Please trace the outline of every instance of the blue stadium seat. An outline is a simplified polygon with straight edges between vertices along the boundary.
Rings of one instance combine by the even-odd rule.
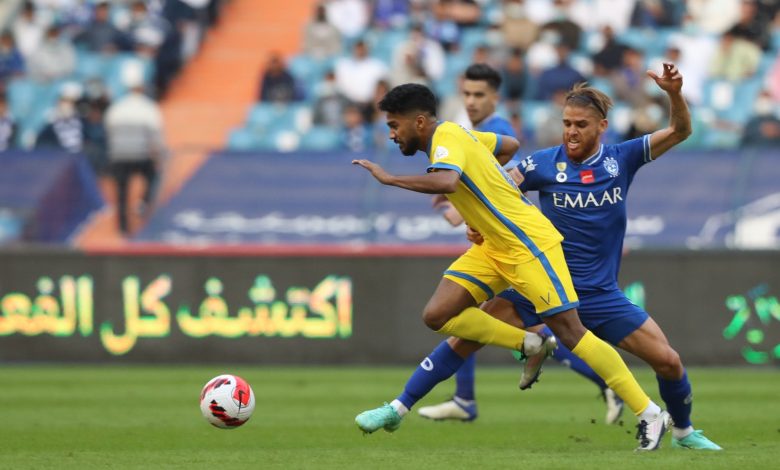
[[[301,136],[299,150],[312,150],[316,151],[333,150],[337,149],[341,146],[339,132],[330,128],[323,126],[315,126]]]

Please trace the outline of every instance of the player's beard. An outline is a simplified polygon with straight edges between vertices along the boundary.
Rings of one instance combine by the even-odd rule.
[[[420,147],[420,138],[416,136],[410,137],[408,141],[399,144],[399,148],[404,156],[413,156],[417,151]]]

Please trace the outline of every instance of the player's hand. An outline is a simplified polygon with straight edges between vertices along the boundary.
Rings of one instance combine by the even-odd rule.
[[[447,207],[442,213],[443,216],[454,228],[460,225],[465,221],[461,215],[455,207],[451,203],[447,202]]]
[[[365,159],[354,159],[351,163],[362,167],[369,171],[380,183],[385,184],[389,184],[392,179],[392,175],[387,172],[379,165],[375,163]]]
[[[476,245],[480,245],[484,242],[484,238],[482,237],[481,233],[469,226],[467,226],[467,230],[466,235],[468,240]]]
[[[661,89],[668,93],[679,93],[681,90],[683,82],[683,78],[677,67],[671,63],[663,63],[663,74],[660,76],[653,71],[648,70],[647,75],[654,80]]]

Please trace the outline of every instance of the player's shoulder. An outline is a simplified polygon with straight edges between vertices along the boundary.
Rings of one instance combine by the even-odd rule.
[[[603,157],[622,158],[631,157],[636,155],[641,156],[649,155],[650,148],[649,145],[649,135],[644,135],[637,138],[631,139],[617,143],[605,144],[603,148]]]
[[[488,118],[484,124],[478,128],[479,131],[488,132],[515,137],[515,133],[510,122],[498,114],[494,114]]]
[[[557,146],[538,150],[535,151],[520,160],[520,164],[524,173],[539,170],[543,171],[547,168],[552,168],[558,159],[561,151],[561,146]]]

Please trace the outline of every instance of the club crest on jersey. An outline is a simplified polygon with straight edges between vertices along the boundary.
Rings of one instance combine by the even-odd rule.
[[[439,160],[444,158],[448,156],[448,149],[442,146],[437,146],[437,147],[434,153],[434,158],[435,160]]]
[[[560,172],[556,174],[556,181],[560,183],[567,181],[567,174],[563,172]]]
[[[565,162],[557,162],[556,164],[556,168],[559,172],[563,172],[565,171],[567,167],[567,163]]]
[[[537,165],[533,162],[532,157],[533,156],[530,156],[520,162],[525,172],[529,172],[534,171]]]
[[[607,157],[604,161],[604,166],[607,171],[611,177],[616,178],[619,174],[619,167],[617,161],[611,157]]]

